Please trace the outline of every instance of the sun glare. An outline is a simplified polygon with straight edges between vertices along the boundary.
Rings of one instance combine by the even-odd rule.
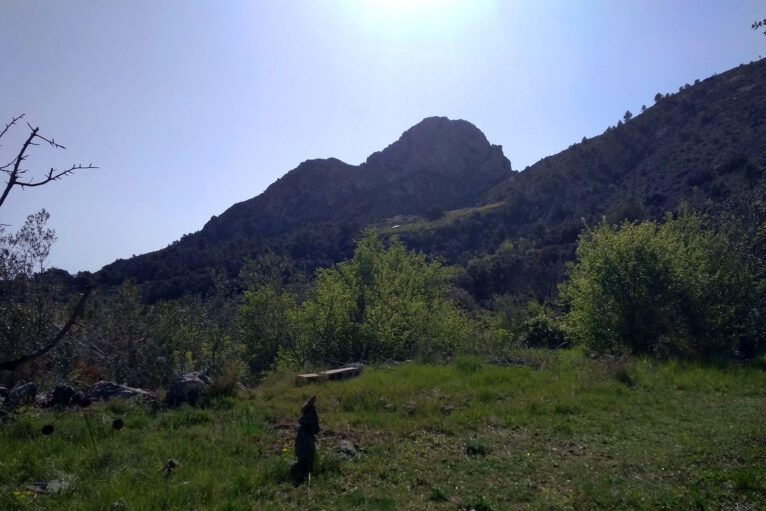
[[[368,8],[380,11],[396,12],[400,13],[407,12],[414,12],[436,8],[453,7],[458,3],[454,0],[362,0],[361,4],[367,4]]]
[[[490,0],[461,1],[457,0],[358,0],[348,4],[355,13],[355,18],[364,24],[367,28],[384,32],[389,35],[396,36],[421,35],[427,32],[446,30],[460,23],[490,3]]]

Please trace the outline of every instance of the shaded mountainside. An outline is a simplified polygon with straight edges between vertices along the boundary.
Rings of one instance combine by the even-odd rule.
[[[394,230],[412,247],[440,255],[467,268],[460,284],[481,300],[507,292],[544,298],[555,295],[557,283],[563,279],[566,261],[573,259],[577,238],[585,223],[593,224],[605,216],[613,224],[625,219],[658,218],[675,209],[682,200],[716,215],[725,209],[739,215],[761,216],[742,220],[764,222],[764,170],[766,162],[766,59],[684,87],[676,94],[662,96],[655,105],[630,120],[541,161],[490,190],[483,207],[432,222],[406,224]]]
[[[361,165],[353,166],[336,159],[307,160],[275,182],[261,195],[233,206],[219,216],[214,216],[199,232],[186,236],[165,249],[112,263],[99,272],[99,279],[105,284],[117,284],[130,277],[143,284],[146,298],[150,300],[176,297],[188,292],[203,292],[212,285],[211,270],[222,271],[234,277],[247,260],[256,258],[265,251],[274,251],[295,260],[300,269],[307,271],[336,262],[351,254],[354,239],[363,227],[397,214],[424,215],[430,211],[468,207],[482,200],[492,187],[509,178],[513,171],[500,146],[491,145],[481,131],[467,121],[433,117],[422,121],[405,132],[400,139],[381,151],[374,153]]]
[[[504,157],[500,146],[491,146],[480,130],[466,121],[451,121],[445,118],[432,117],[424,120],[404,133],[399,140],[382,151],[374,153],[361,166],[353,166],[333,158],[306,161],[271,185],[263,194],[233,206],[219,217],[214,217],[205,225],[200,234],[205,239],[216,242],[259,234],[267,237],[281,234],[292,229],[323,222],[346,222],[369,223],[398,214],[425,214],[431,206],[452,209],[470,206],[481,200],[490,188],[509,177],[511,173],[510,162]]]
[[[97,274],[101,282],[114,285],[130,277],[142,284],[145,296],[150,301],[208,290],[212,284],[211,269],[235,277],[246,262],[272,252],[294,262],[296,268],[309,272],[349,256],[360,230],[369,224],[401,237],[410,247],[439,255],[466,268],[458,283],[481,301],[503,293],[550,296],[563,275],[564,262],[572,258],[577,237],[584,224],[606,216],[611,221],[660,216],[683,200],[709,210],[738,207],[757,208],[762,200],[766,160],[766,59],[725,72],[658,99],[655,105],[625,123],[539,162],[522,172],[513,172],[500,147],[490,144],[480,130],[468,122],[432,117],[407,130],[397,142],[369,157],[366,162],[356,167],[334,159],[306,161],[271,185],[262,195],[235,205],[208,222],[201,231],[188,235],[165,249],[108,265]]]

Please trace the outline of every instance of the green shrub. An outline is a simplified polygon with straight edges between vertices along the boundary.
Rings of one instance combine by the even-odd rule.
[[[488,446],[483,441],[476,439],[469,439],[471,438],[465,440],[466,450],[466,454],[471,455],[476,455],[483,456],[489,454],[490,450]]]
[[[447,492],[440,488],[436,487],[431,489],[428,496],[428,500],[435,502],[445,502],[449,500],[449,496]]]
[[[564,332],[548,314],[540,313],[528,319],[521,324],[519,334],[519,340],[524,347],[529,348],[547,348],[554,349],[565,344],[564,336]]]
[[[576,254],[578,260],[569,267],[569,280],[561,286],[561,296],[570,309],[565,319],[565,326],[569,337],[596,352],[627,353],[693,357],[730,356],[742,339],[756,332],[757,312],[753,306],[755,288],[752,275],[734,243],[723,234],[704,229],[700,217],[683,207],[676,219],[668,216],[663,224],[648,221],[638,224],[624,223],[618,228],[603,223],[581,235]]]
[[[333,268],[319,270],[309,298],[303,305],[303,321],[310,361],[341,364],[351,361],[401,360],[419,357],[431,361],[450,356],[458,347],[467,343],[471,328],[468,318],[446,298],[454,271],[437,260],[429,260],[421,253],[410,251],[397,239],[391,240],[387,248],[373,231],[367,231],[358,243],[352,259],[341,263]]]

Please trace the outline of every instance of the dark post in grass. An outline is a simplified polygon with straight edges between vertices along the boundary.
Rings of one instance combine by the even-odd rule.
[[[297,460],[291,470],[291,475],[296,486],[302,484],[309,475],[313,467],[316,448],[316,434],[320,431],[317,412],[314,406],[316,396],[311,396],[303,405],[301,409],[302,414],[299,420],[299,425],[296,438],[295,447],[295,453]]]

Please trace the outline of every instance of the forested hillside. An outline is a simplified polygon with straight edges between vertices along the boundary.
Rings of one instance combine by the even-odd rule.
[[[130,278],[140,283],[144,298],[150,302],[209,291],[213,288],[212,271],[234,278],[248,262],[268,254],[279,257],[290,269],[285,271],[285,280],[296,273],[311,275],[315,269],[349,257],[363,227],[373,225],[398,236],[410,247],[439,256],[466,269],[458,283],[480,302],[505,293],[542,298],[551,297],[563,275],[564,263],[573,258],[575,242],[584,225],[606,216],[609,220],[659,218],[683,201],[716,214],[725,209],[749,216],[763,196],[766,136],[766,61],[761,60],[681,87],[674,94],[657,94],[654,104],[606,129],[602,135],[582,141],[519,172],[513,172],[500,147],[491,145],[477,128],[467,122],[430,117],[409,130],[397,141],[356,168],[335,159],[305,161],[257,197],[235,205],[207,223],[201,231],[186,236],[162,250],[113,263],[96,274],[100,282],[112,286]]]

